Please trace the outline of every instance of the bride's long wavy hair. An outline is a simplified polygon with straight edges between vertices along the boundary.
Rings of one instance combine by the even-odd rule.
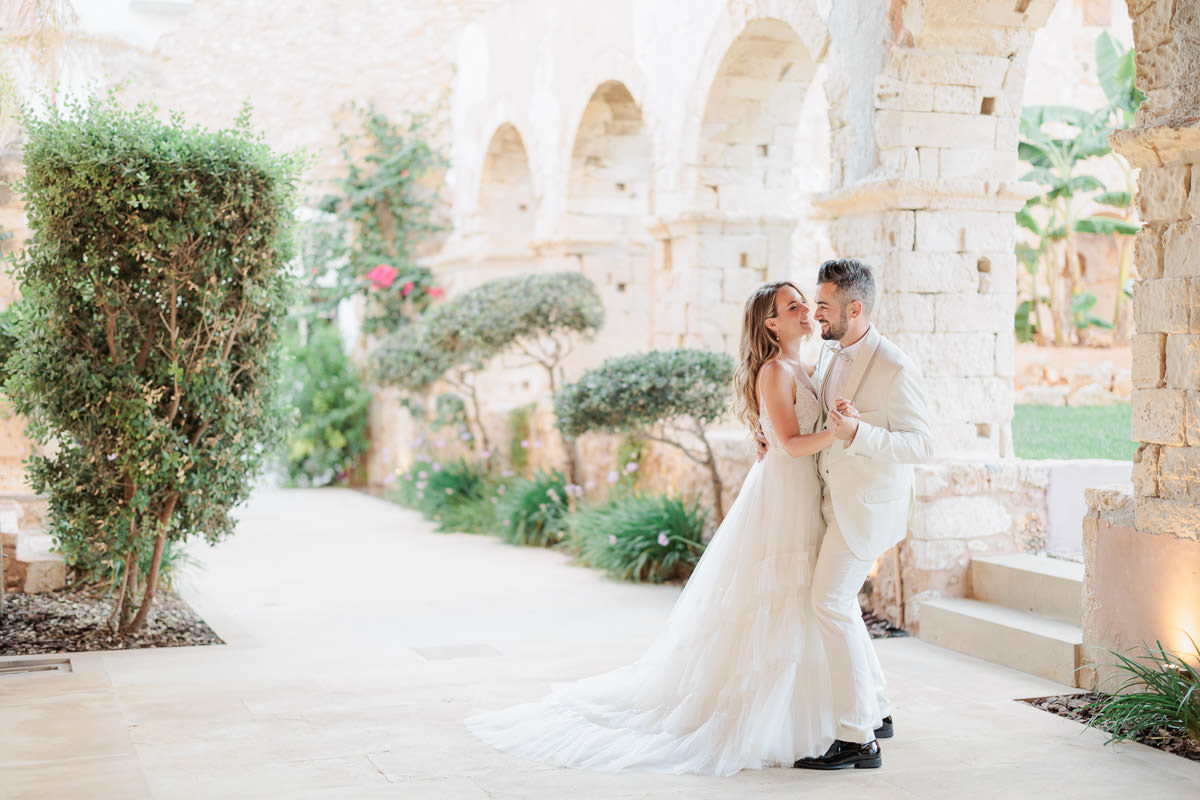
[[[765,325],[766,320],[777,316],[776,295],[784,287],[791,287],[804,299],[804,294],[791,281],[779,281],[765,284],[755,291],[745,303],[743,326],[739,351],[739,360],[733,380],[734,392],[732,407],[736,416],[746,424],[753,435],[760,427],[757,379],[762,365],[780,353],[780,345],[776,337]]]

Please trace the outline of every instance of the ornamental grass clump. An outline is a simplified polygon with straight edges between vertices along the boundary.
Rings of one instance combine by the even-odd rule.
[[[290,295],[284,268],[290,256],[289,226],[294,216],[295,157],[276,155],[248,129],[245,114],[234,129],[215,132],[186,127],[179,117],[159,122],[148,108],[122,109],[111,99],[90,101],[28,120],[23,191],[33,238],[15,262],[23,304],[6,388],[37,442],[57,445],[28,460],[31,485],[50,500],[48,530],[69,565],[98,562],[119,578],[109,625],[123,635],[137,631],[151,611],[167,544],[198,536],[213,543],[235,530],[229,510],[247,497],[257,473],[282,437],[282,418],[276,398],[278,371],[275,341]]]
[[[1143,644],[1143,654],[1133,657],[1113,652],[1117,662],[1111,665],[1126,677],[1113,694],[1091,706],[1097,711],[1089,723],[1110,733],[1109,743],[1122,740],[1136,740],[1164,729],[1185,734],[1200,746],[1200,647],[1189,637],[1195,652],[1186,658],[1164,648],[1160,641],[1154,648]]]
[[[713,498],[714,519],[718,525],[723,516],[723,483],[706,429],[727,413],[732,393],[733,359],[724,353],[690,349],[652,351],[608,359],[598,367],[584,373],[579,380],[560,389],[554,399],[556,423],[565,436],[574,438],[592,431],[622,434],[632,432],[641,439],[661,442],[676,448],[708,472]]]
[[[688,578],[705,549],[702,537],[708,514],[696,501],[687,502],[680,498],[666,495],[620,494],[601,506],[576,512],[571,519],[570,542],[579,550],[579,562],[603,570],[612,577],[623,580],[655,583]]]
[[[570,512],[569,497],[577,488],[569,483],[559,470],[544,471],[540,469],[534,478],[519,480],[507,487],[500,502],[498,511],[499,523],[498,533],[501,539],[512,544],[543,547],[556,545],[563,540],[567,530],[567,517]]]
[[[496,484],[490,480],[484,467],[476,462],[461,457],[444,463],[433,461],[427,462],[425,468],[418,471],[414,488],[417,492],[416,507],[428,518],[437,523],[436,530],[443,532],[487,533],[493,530],[496,520]]]

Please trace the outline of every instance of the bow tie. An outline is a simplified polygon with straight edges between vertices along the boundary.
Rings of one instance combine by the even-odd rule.
[[[844,361],[848,364],[852,364],[854,359],[850,354],[846,353],[844,348],[837,344],[831,344],[827,346],[835,358],[838,358]]]

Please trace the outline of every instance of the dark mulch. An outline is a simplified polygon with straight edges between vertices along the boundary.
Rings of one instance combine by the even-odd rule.
[[[105,626],[112,607],[109,599],[84,592],[63,590],[37,594],[10,594],[5,597],[3,615],[0,619],[0,656],[223,644],[221,640],[187,604],[173,593],[159,593],[153,611],[143,628],[133,636],[123,637],[110,634]]]
[[[1097,714],[1097,709],[1088,707],[1109,696],[1095,693],[1081,693],[1076,694],[1027,699],[1022,701],[1038,708],[1087,725]],[[1134,741],[1195,761],[1200,761],[1200,744],[1192,740],[1185,733],[1160,728],[1156,731],[1134,739]],[[1098,729],[1112,732],[1097,725]]]
[[[863,612],[863,619],[865,624],[872,639],[891,638],[906,637],[910,635],[902,629],[897,627],[885,619],[876,616],[869,612]]]

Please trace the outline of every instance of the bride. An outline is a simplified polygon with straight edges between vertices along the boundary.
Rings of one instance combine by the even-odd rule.
[[[734,380],[736,410],[751,432],[761,429],[769,445],[766,455],[750,469],[737,498],[704,553],[657,639],[637,662],[608,673],[555,687],[542,701],[471,717],[466,724],[479,738],[506,752],[555,765],[606,772],[629,769],[669,773],[733,774],[740,770],[791,764],[799,758],[823,753],[835,736],[828,668],[810,604],[808,583],[823,532],[819,483],[813,456],[835,440],[829,431],[814,432],[821,414],[812,367],[799,359],[799,346],[814,331],[803,294],[790,281],[764,284],[746,302],[738,368]]]

